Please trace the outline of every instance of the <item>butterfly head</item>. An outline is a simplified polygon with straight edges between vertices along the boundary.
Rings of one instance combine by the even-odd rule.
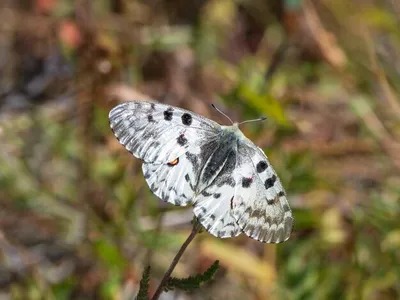
[[[239,124],[238,123],[234,123],[231,125],[227,126],[221,125],[222,129],[228,131],[228,132],[232,132],[234,133],[238,131],[240,131],[239,126]]]
[[[244,135],[240,129],[239,126],[241,124],[237,123],[233,123],[232,125],[228,126],[221,126],[222,129],[226,132],[230,133],[234,135],[238,138],[243,138],[244,136]]]

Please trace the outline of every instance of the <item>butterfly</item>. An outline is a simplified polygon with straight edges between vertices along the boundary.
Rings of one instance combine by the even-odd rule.
[[[205,229],[214,236],[221,238],[235,237],[242,233],[261,242],[272,243],[279,243],[287,240],[292,232],[293,218],[282,184],[264,152],[251,141],[240,131],[238,122],[228,126],[224,126],[190,111],[169,105],[142,101],[133,101],[120,104],[112,109],[109,114],[110,126],[119,142],[132,154],[143,161],[142,168],[145,180],[153,193],[163,200],[178,206],[193,205],[194,214]]]

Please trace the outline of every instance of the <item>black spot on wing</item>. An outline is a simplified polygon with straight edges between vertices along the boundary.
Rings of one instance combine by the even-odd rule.
[[[188,141],[182,133],[177,139],[177,143],[182,146],[185,146],[183,145],[187,144]]]
[[[151,103],[151,109],[154,110],[155,110],[155,103]]]
[[[252,178],[244,178],[246,177],[242,178],[242,187],[245,188],[249,188],[253,180]]]
[[[151,191],[155,192],[158,191],[159,188],[157,184],[156,183],[152,183],[150,187]]]
[[[191,125],[192,121],[192,116],[188,113],[184,113],[181,118],[183,124],[189,126]]]
[[[281,197],[285,196],[285,192],[284,191],[280,191],[278,194],[279,197]]]
[[[198,213],[197,217],[200,221],[204,220],[205,215],[207,211],[204,207],[202,207],[198,208],[202,211],[199,213]]]
[[[152,115],[148,115],[147,119],[148,117],[148,122],[155,122],[153,116]]]
[[[195,188],[191,182],[190,181],[190,177],[188,173],[187,173],[184,178],[185,178],[185,181],[188,182],[191,189],[193,192],[195,189]]]
[[[205,197],[210,197],[212,194],[209,193],[205,191],[204,191],[200,194]]]
[[[219,231],[217,233],[217,237],[221,237],[225,235],[226,231],[224,230]]]
[[[169,107],[171,108],[169,108],[165,111],[164,112],[164,118],[166,121],[170,121],[172,120],[173,112],[173,108]]]
[[[261,173],[267,169],[268,165],[266,162],[267,161],[262,161],[258,162],[258,163],[256,167],[258,173]]]
[[[274,184],[277,178],[275,174],[273,175],[271,176],[273,177],[268,178],[265,182],[265,188],[268,189],[274,186]]]
[[[213,197],[216,199],[220,198],[221,194],[222,193],[215,193],[214,192]]]

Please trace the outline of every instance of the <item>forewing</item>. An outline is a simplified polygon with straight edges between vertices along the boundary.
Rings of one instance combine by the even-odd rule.
[[[232,213],[242,231],[251,238],[268,243],[279,243],[287,240],[290,236],[292,230],[293,220],[292,213],[286,198],[285,192],[279,179],[276,173],[270,164],[264,152],[248,140],[239,141],[238,148],[238,158],[235,173],[236,186],[234,196],[232,200]]]
[[[143,170],[144,176],[150,188],[154,194],[164,200],[176,205],[184,206],[193,202],[200,171],[205,159],[200,156],[203,144],[212,143],[217,143],[220,125],[189,111],[167,105],[136,101],[123,103],[112,109],[109,115],[110,125],[115,135],[123,146],[135,156],[143,160]]]
[[[175,107],[166,105],[140,101],[134,101],[120,104],[111,110],[109,114],[110,125],[115,135],[121,144],[136,157],[141,159],[147,163],[166,163],[172,161],[186,152],[188,148],[197,146],[200,142],[216,135],[220,129],[220,125],[213,121],[202,117],[192,112]]]

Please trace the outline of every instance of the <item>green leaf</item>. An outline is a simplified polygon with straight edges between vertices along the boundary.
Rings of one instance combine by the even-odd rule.
[[[111,299],[109,300],[115,299],[115,295],[119,292],[121,284],[121,274],[118,272],[111,272],[106,280],[103,281],[100,288],[100,298],[103,299]]]
[[[104,264],[110,268],[122,270],[127,265],[125,260],[121,255],[118,248],[110,241],[105,239],[103,240],[99,240],[95,243],[97,255],[103,262]]]
[[[149,299],[148,295],[149,285],[150,275],[151,267],[149,266],[145,268],[142,278],[140,282],[140,286],[139,291],[135,299],[138,300],[145,300]]]
[[[239,96],[244,100],[246,104],[253,108],[254,110],[266,115],[271,118],[277,122],[281,125],[290,125],[286,117],[283,109],[281,105],[274,97],[269,94],[258,93],[253,90],[246,85],[242,85],[238,91]]]
[[[54,284],[52,287],[53,294],[55,298],[55,299],[64,300],[71,299],[74,289],[75,284],[76,286],[76,281],[72,279],[68,279],[58,284]]]
[[[167,285],[164,288],[165,291],[173,290],[177,288],[185,291],[190,292],[198,288],[206,283],[211,280],[216,272],[219,268],[219,262],[217,259],[204,273],[195,275],[196,276],[192,276],[185,278],[179,278],[171,277],[168,281]]]

